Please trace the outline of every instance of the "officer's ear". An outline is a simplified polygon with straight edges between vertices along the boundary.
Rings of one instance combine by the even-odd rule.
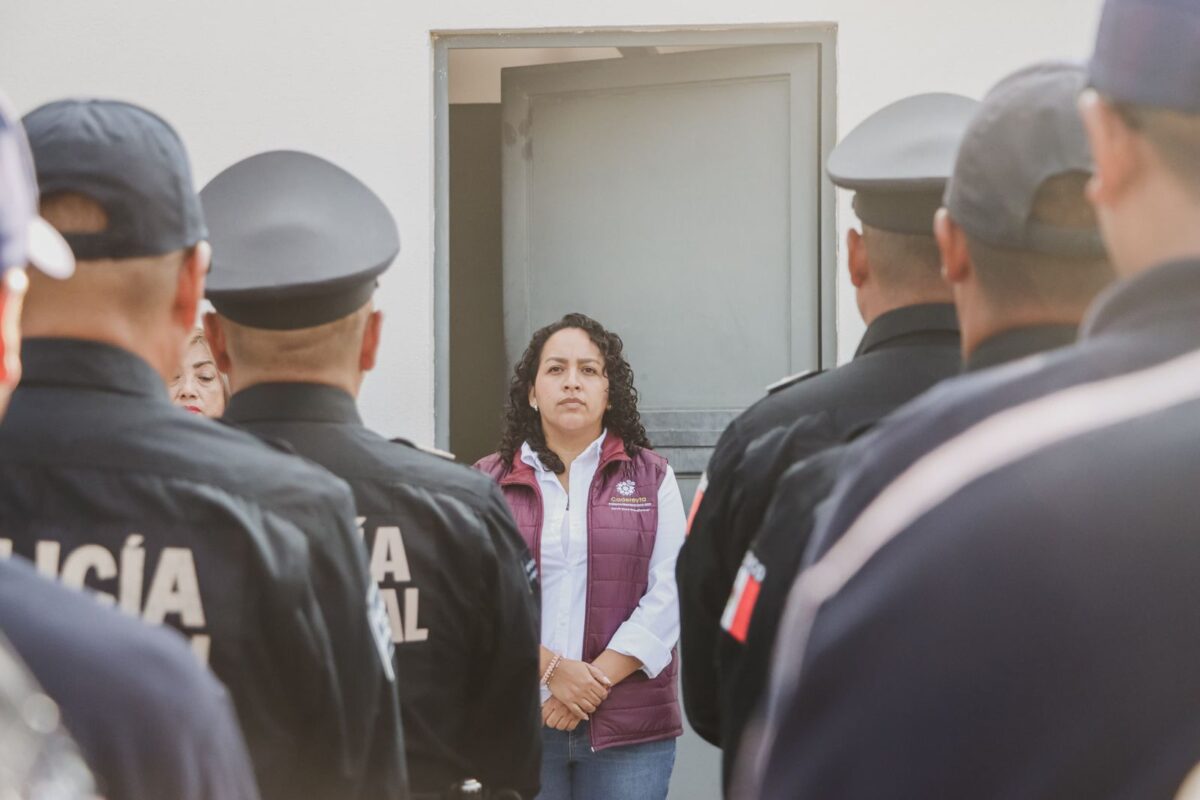
[[[368,315],[365,326],[361,345],[359,367],[364,372],[372,370],[376,363],[378,350],[381,339],[381,333],[383,316],[381,311],[375,310]]]
[[[851,282],[855,288],[860,288],[870,277],[870,267],[867,250],[862,233],[852,227],[847,234],[848,269]]]
[[[178,283],[172,308],[172,317],[183,331],[192,331],[195,327],[199,305],[204,295],[205,280],[211,260],[211,246],[205,241],[200,241],[193,247],[185,251],[183,263],[179,270]]]
[[[213,357],[214,362],[218,370],[227,375],[232,372],[232,363],[228,353],[227,342],[224,329],[221,324],[219,316],[213,312],[207,312],[203,318],[203,325],[206,342]]]
[[[1094,205],[1100,207],[1112,205],[1135,179],[1141,168],[1142,157],[1137,135],[1125,117],[1108,101],[1090,88],[1080,95],[1078,106],[1087,135],[1095,167],[1086,189],[1088,200]]]
[[[973,270],[965,231],[957,224],[947,209],[943,207],[936,212],[934,220],[934,232],[940,254],[942,277],[949,285],[961,284],[971,276]]]

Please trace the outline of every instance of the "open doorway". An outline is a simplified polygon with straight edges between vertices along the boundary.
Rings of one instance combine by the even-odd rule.
[[[503,292],[501,71],[512,67],[622,57],[616,48],[553,48],[453,49],[448,52],[449,282],[449,448],[461,462],[471,463],[497,448],[510,371],[505,351]]]
[[[624,336],[642,395],[642,409],[652,441],[670,459],[689,498],[716,438],[727,422],[779,376],[831,363],[834,357],[833,193],[819,167],[833,140],[833,29],[829,26],[756,26],[720,30],[435,33],[437,130],[436,419],[438,443],[468,462],[495,448],[511,365],[533,329],[572,309],[592,314]]]

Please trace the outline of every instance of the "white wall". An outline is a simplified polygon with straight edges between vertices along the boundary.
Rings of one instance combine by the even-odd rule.
[[[189,145],[199,183],[234,161],[264,149],[285,147],[312,150],[338,162],[370,183],[393,209],[404,237],[401,258],[383,282],[379,299],[387,314],[387,334],[379,372],[368,380],[363,399],[367,421],[385,431],[433,441],[433,151],[431,31],[507,28],[567,28],[817,22],[838,23],[838,127],[842,133],[880,106],[906,94],[943,89],[977,96],[1004,73],[1038,58],[1085,58],[1098,18],[1099,0],[1009,0],[1001,2],[862,0],[532,0],[499,3],[486,0],[393,1],[329,0],[166,2],[159,0],[10,0],[0,13],[0,84],[22,111],[65,94],[114,96],[138,101],[172,120]],[[839,283],[840,354],[847,358],[862,331],[846,281]],[[853,218],[844,195],[839,206],[842,231]]]

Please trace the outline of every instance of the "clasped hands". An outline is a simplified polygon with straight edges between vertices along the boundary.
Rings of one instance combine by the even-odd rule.
[[[613,682],[595,665],[582,661],[562,659],[554,671],[547,686],[552,696],[541,706],[544,725],[557,730],[570,731],[586,720],[607,698]]]

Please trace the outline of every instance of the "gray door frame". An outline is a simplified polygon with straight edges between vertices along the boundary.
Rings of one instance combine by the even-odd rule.
[[[819,153],[822,166],[836,141],[836,24],[828,23],[731,26],[708,26],[669,28],[656,27],[572,29],[522,29],[479,31],[440,30],[431,32],[434,59],[433,80],[435,169],[434,192],[434,289],[435,441],[438,448],[449,446],[450,373],[449,190],[449,49],[474,49],[584,47],[647,48],[673,46],[703,46],[726,47],[789,44],[811,44],[819,47],[820,95],[819,105],[820,131]],[[821,186],[818,197],[820,317],[818,327],[820,367],[834,366],[836,360],[836,206],[833,186],[820,166]]]

